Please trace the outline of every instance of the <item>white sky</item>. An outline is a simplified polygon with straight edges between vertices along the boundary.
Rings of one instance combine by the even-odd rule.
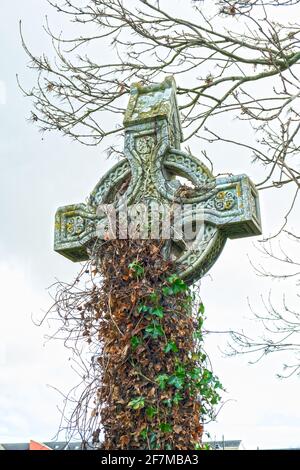
[[[50,48],[48,40],[42,29],[43,18],[47,13],[59,30],[67,25],[64,18],[53,14],[45,0],[13,0],[1,6],[3,18],[0,34],[0,163],[2,222],[0,245],[1,324],[0,335],[0,442],[28,441],[31,437],[40,441],[52,439],[57,430],[60,416],[56,406],[62,405],[60,395],[48,385],[67,392],[76,379],[70,368],[67,351],[57,342],[45,343],[43,336],[47,333],[47,325],[39,329],[32,324],[31,315],[39,316],[50,304],[46,288],[56,279],[71,280],[80,267],[53,252],[53,224],[55,211],[58,206],[83,201],[112,162],[105,159],[103,148],[87,148],[71,142],[54,133],[43,137],[26,120],[30,113],[31,103],[23,98],[16,85],[15,73],[19,73],[26,83],[34,83],[33,73],[25,69],[28,61],[21,47],[18,31],[18,20],[23,19],[25,37],[35,52],[49,52]],[[248,365],[246,357],[230,358],[222,356],[219,348],[225,347],[226,339],[215,335],[208,343],[214,369],[227,390],[226,399],[230,400],[220,412],[217,422],[207,428],[216,439],[242,439],[246,448],[300,447],[300,381],[296,378],[280,382],[275,376],[284,360],[283,355],[275,355],[256,365]],[[273,288],[279,299],[281,291],[294,296],[293,284],[276,284],[256,276],[247,257],[259,263],[263,261],[253,245],[253,239],[230,241],[208,277],[202,280],[202,295],[208,318],[207,327],[212,329],[249,328],[256,332],[259,328],[246,318],[251,316],[247,302],[247,296],[257,308],[261,308],[260,296]],[[214,160],[215,172],[247,173],[254,179],[260,175],[260,169],[252,166],[242,151],[225,151],[223,146],[216,147],[208,153]],[[265,235],[278,228],[285,209],[288,205],[287,192],[261,193],[262,216]],[[223,134],[230,131],[234,123],[220,120]],[[199,141],[192,144],[193,153],[200,157]]]

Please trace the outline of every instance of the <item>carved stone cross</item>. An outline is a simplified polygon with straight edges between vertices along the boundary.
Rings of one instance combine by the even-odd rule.
[[[88,248],[99,236],[97,229],[99,218],[98,208],[100,204],[113,204],[119,209],[124,205],[130,206],[145,201],[157,201],[169,204],[185,204],[193,210],[194,205],[202,207],[203,217],[203,229],[201,239],[198,244],[181,241],[177,239],[172,240],[167,254],[175,259],[178,273],[186,282],[193,283],[207,272],[221,253],[227,238],[240,238],[261,234],[261,227],[258,194],[253,184],[246,175],[231,176],[215,178],[208,168],[200,161],[191,155],[180,150],[182,135],[179,113],[176,98],[176,86],[173,77],[168,77],[161,83],[145,87],[140,84],[132,84],[129,103],[124,117],[125,136],[124,159],[111,168],[100,180],[90,195],[87,203],[65,206],[56,210],[54,250],[73,261],[83,261],[89,258]],[[178,177],[187,179],[193,186],[190,190],[182,185]]]

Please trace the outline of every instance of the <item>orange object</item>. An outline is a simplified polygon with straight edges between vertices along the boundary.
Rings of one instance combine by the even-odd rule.
[[[52,450],[51,448],[43,444],[33,440],[30,440],[29,446],[29,450]]]

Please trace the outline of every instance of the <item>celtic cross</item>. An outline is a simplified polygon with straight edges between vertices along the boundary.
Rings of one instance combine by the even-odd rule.
[[[83,261],[89,258],[89,248],[99,235],[97,228],[100,216],[97,210],[99,205],[112,204],[119,209],[124,205],[130,206],[145,201],[157,201],[168,204],[185,204],[192,209],[196,206],[202,208],[203,218],[203,232],[198,244],[172,240],[167,254],[175,260],[178,274],[186,281],[191,283],[202,277],[210,268],[221,253],[227,238],[240,238],[261,234],[261,227],[258,194],[253,184],[246,175],[214,177],[210,170],[198,159],[180,149],[182,138],[182,131],[176,97],[176,86],[173,77],[167,77],[162,83],[144,86],[138,83],[131,86],[129,103],[124,118],[125,137],[124,152],[124,159],[111,168],[100,180],[90,195],[86,204],[78,204],[61,207],[56,212],[54,250],[73,261]],[[193,185],[190,189],[180,183],[183,177]]]

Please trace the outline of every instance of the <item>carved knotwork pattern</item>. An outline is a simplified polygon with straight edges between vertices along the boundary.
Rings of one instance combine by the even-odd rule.
[[[71,217],[67,217],[66,220],[65,224],[66,230],[66,236],[72,237],[76,235],[80,235],[84,230],[85,226],[85,220],[80,216],[73,216]]]
[[[195,158],[190,155],[181,152],[179,153],[171,153],[166,156],[164,163],[167,167],[172,167],[176,166],[179,171],[181,167],[185,171],[187,175],[191,180],[196,186],[200,186],[208,181],[212,176],[204,165],[201,165],[199,161],[197,162]]]
[[[140,137],[136,137],[135,142],[135,147],[137,152],[142,156],[151,154],[155,146],[155,136],[153,135],[145,135]]]
[[[223,248],[226,240],[226,237],[214,227],[209,224],[205,225],[203,240],[199,250],[186,251],[182,256],[178,258],[177,263],[179,270],[181,276],[188,282],[201,277],[206,273],[215,262]]]
[[[236,203],[236,197],[233,191],[219,191],[215,197],[214,201],[214,205],[217,210],[223,211],[232,209],[235,205]]]
[[[90,204],[94,206],[98,205],[104,201],[106,195],[115,188],[115,186],[118,182],[126,179],[130,172],[130,166],[128,160],[123,160],[110,170],[100,181],[92,193],[90,199]]]

